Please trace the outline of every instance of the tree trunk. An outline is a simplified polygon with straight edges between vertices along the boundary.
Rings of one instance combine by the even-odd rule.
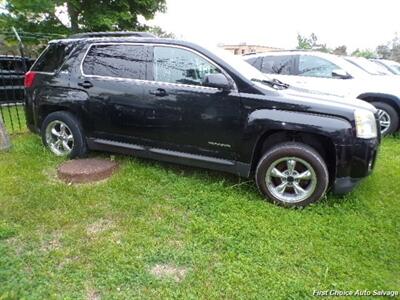
[[[68,1],[67,4],[68,12],[70,19],[71,27],[71,31],[72,33],[76,33],[79,31],[78,20],[79,13],[76,7],[70,2],[72,1]]]
[[[7,150],[11,147],[11,145],[10,140],[4,125],[0,117],[0,151]]]

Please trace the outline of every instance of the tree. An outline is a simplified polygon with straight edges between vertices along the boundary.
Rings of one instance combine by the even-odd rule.
[[[298,46],[297,44],[297,49],[314,50],[316,50],[324,52],[329,52],[329,50],[326,46],[326,44],[324,44],[318,43],[318,39],[315,33],[311,33],[310,37],[302,36],[302,35],[298,33],[297,36]]]
[[[392,47],[391,52],[390,59],[396,61],[400,63],[400,44],[397,44]]]
[[[361,49],[357,49],[350,55],[354,56],[367,58],[368,59],[376,57],[376,53],[369,49],[359,50]]]
[[[10,139],[8,135],[5,127],[2,121],[1,116],[0,119],[0,151],[7,150],[11,147]]]
[[[150,32],[161,38],[170,38],[174,39],[175,38],[175,34],[173,33],[164,31],[161,27],[157,26],[154,26],[149,29]]]
[[[345,45],[341,45],[343,46],[340,46],[336,48],[331,52],[336,55],[341,55],[346,56],[347,54],[347,47]]]
[[[376,53],[377,53],[379,58],[385,59],[389,59],[391,55],[391,50],[389,46],[385,45],[378,45],[376,49]]]
[[[147,27],[138,21],[139,14],[147,19],[153,18],[156,12],[161,11],[165,11],[166,7],[165,0],[104,0],[100,1],[94,0],[33,0],[29,1],[23,0],[8,0],[5,6],[8,12],[0,14],[0,24],[4,28],[14,26],[21,31],[31,32],[67,34],[85,31],[135,30],[141,30]],[[60,10],[67,17],[63,18]]]

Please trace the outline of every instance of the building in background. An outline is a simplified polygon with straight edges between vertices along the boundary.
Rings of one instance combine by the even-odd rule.
[[[219,44],[218,46],[226,50],[231,52],[236,55],[243,55],[253,53],[261,53],[271,51],[282,50],[279,48],[272,47],[260,45],[248,45],[245,43],[241,43],[239,44],[233,45]]]

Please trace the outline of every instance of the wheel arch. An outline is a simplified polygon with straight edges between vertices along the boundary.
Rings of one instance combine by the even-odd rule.
[[[357,97],[358,99],[363,100],[370,103],[373,102],[382,102],[392,106],[400,116],[400,99],[397,97],[393,95],[381,93],[363,93]]]
[[[332,140],[328,137],[323,135],[298,131],[271,130],[263,133],[256,143],[251,163],[251,167],[250,174],[253,175],[257,167],[258,162],[262,157],[264,153],[273,147],[281,143],[290,142],[295,142],[302,143],[311,147],[319,153],[324,160],[327,166],[329,174],[329,185],[333,184],[333,182],[336,176],[336,149]]]
[[[39,107],[38,112],[38,122],[37,127],[40,129],[43,123],[43,122],[48,115],[55,112],[63,111],[68,112],[72,114],[80,121],[80,117],[78,111],[70,106],[64,105],[44,104]]]

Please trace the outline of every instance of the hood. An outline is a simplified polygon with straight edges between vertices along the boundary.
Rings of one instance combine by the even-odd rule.
[[[305,101],[312,102],[316,104],[327,104],[328,101],[330,105],[340,107],[346,108],[361,109],[365,109],[370,111],[374,113],[377,111],[374,106],[362,100],[356,99],[357,98],[342,97],[330,94],[312,90],[305,89],[297,87],[290,86],[288,89],[280,91],[284,94],[290,97],[294,97],[298,99],[302,99]]]

